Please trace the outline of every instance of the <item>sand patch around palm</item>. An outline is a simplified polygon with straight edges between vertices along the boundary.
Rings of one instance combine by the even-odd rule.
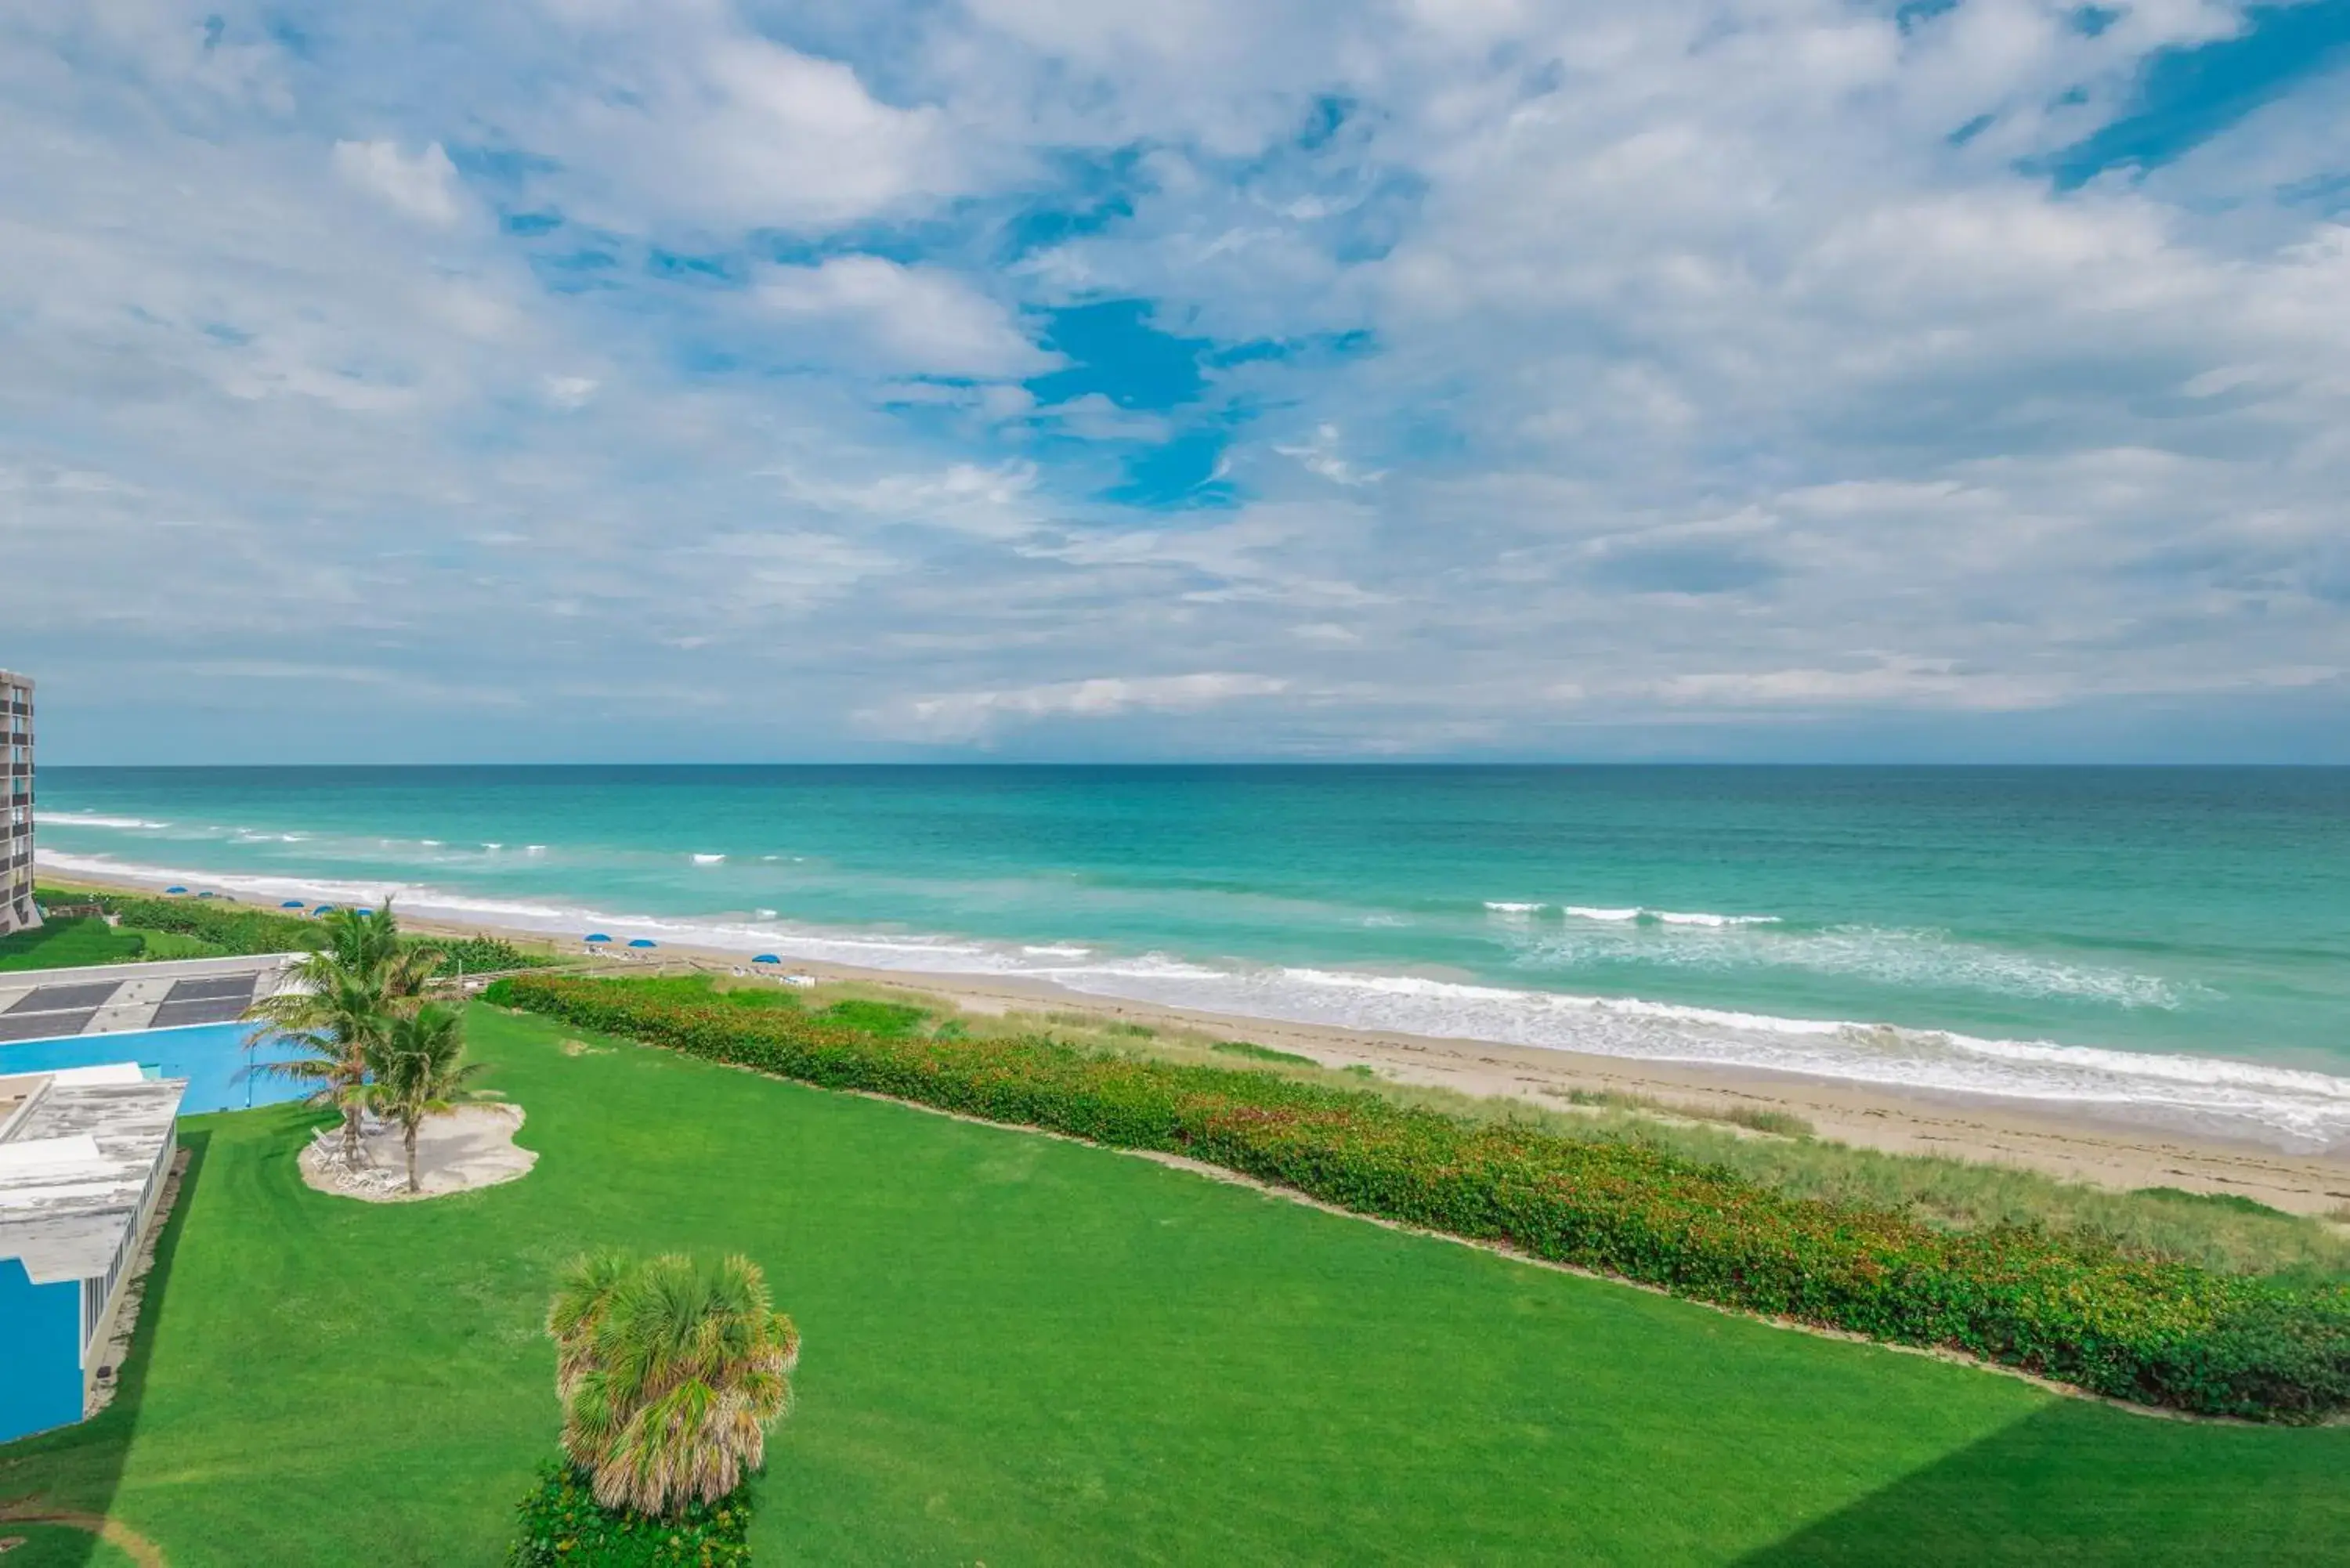
[[[370,1127],[361,1140],[359,1162],[348,1168],[343,1162],[339,1124],[327,1128],[303,1150],[298,1162],[306,1183],[317,1190],[369,1201],[388,1202],[433,1198],[486,1188],[519,1179],[535,1167],[537,1153],[515,1145],[514,1136],[525,1119],[521,1107],[506,1104],[466,1105],[428,1118],[420,1127],[417,1148],[420,1192],[407,1190],[406,1156],[401,1131],[396,1125]]]

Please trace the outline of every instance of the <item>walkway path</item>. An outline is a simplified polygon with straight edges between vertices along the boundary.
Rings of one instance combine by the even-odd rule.
[[[168,1568],[168,1560],[157,1545],[120,1522],[105,1516],[73,1511],[47,1509],[28,1501],[0,1506],[0,1521],[55,1524],[92,1532],[121,1550],[140,1568]]]

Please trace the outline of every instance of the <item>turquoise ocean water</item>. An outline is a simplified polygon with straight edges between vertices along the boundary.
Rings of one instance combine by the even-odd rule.
[[[2350,770],[1825,768],[485,767],[393,769],[44,769],[40,846],[47,867],[165,876],[254,901],[396,895],[412,909],[570,933],[590,930],[906,970],[1035,975],[1087,992],[1245,1013],[1680,1061],[1734,1063],[1924,1090],[2028,1099],[2298,1148],[2350,1145]]]

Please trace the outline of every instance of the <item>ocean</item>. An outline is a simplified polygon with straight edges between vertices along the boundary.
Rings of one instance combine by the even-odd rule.
[[[1998,1096],[2304,1151],[2350,1143],[2350,769],[1818,767],[486,767],[42,770],[40,859],[51,870],[162,876],[252,901],[397,898],[414,911],[576,935],[590,931],[899,970],[1035,976],[1086,992],[1237,1013],[1673,1061],[1773,1068],[1896,1088]]]

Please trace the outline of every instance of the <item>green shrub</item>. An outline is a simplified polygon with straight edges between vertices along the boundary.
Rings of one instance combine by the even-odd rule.
[[[900,1038],[914,1033],[930,1015],[925,1009],[906,1004],[856,999],[839,1001],[822,1010],[818,1017],[883,1038]]]
[[[502,939],[479,934],[457,939],[425,937],[411,939],[411,945],[430,946],[441,951],[442,959],[435,972],[439,975],[476,974],[542,967],[552,961],[548,957],[519,948]]]
[[[98,899],[127,927],[173,933],[201,941],[231,954],[257,954],[316,950],[325,944],[325,932],[315,919],[250,909],[219,901],[111,895],[103,895]]]
[[[1117,1147],[1184,1154],[1353,1210],[1651,1284],[1676,1294],[1901,1344],[1945,1347],[2137,1402],[2256,1418],[2309,1421],[2350,1406],[2350,1286],[2300,1287],[2127,1255],[2095,1240],[2007,1226],[1952,1234],[1883,1209],[1784,1197],[1731,1172],[1634,1143],[1576,1139],[1516,1123],[1480,1123],[1263,1073],[1114,1056],[1032,1038],[956,1041],[878,1035],[819,1016],[680,1005],[631,994],[629,985],[534,975],[498,982],[488,997],[568,1022],[827,1086],[875,1092],[996,1121],[1039,1127]]]
[[[555,1461],[543,1468],[537,1483],[519,1506],[520,1530],[506,1560],[511,1568],[742,1568],[751,1561],[747,1537],[753,1511],[747,1486],[713,1505],[693,1504],[673,1521],[603,1508],[596,1501],[589,1482],[567,1462]]]

